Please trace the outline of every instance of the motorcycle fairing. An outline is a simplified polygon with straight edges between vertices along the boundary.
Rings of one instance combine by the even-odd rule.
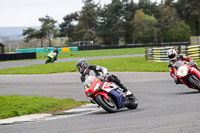
[[[52,52],[48,54],[48,58],[53,62],[56,55],[56,53],[52,53]]]
[[[124,106],[125,100],[125,99],[122,92],[117,89],[114,89],[110,91],[109,94],[110,95],[115,98],[118,109],[119,108],[123,106]]]
[[[199,80],[200,78],[200,73],[196,68],[192,67],[191,67],[191,73],[193,73]]]
[[[102,90],[103,90],[109,93],[109,92],[113,90],[113,88],[116,88],[117,87],[114,83],[110,82],[105,82],[103,86],[102,85]]]
[[[101,95],[105,97],[107,101],[109,98],[107,94],[107,92],[101,91],[103,92],[99,92],[95,94],[95,97],[97,97],[97,95]]]
[[[102,82],[98,79],[94,79],[94,82],[93,80],[92,85],[86,87],[85,90],[85,94],[89,97],[87,94],[89,92],[93,93],[94,95],[95,93],[95,91],[101,86]],[[90,88],[87,88],[88,87]]]
[[[50,53],[49,52],[48,57],[53,58],[56,56],[56,53]]]
[[[186,79],[184,83],[190,88],[193,88],[193,86],[191,86],[188,82],[189,78],[196,78],[200,79],[200,75],[199,71],[195,68],[192,67],[190,68],[191,74],[187,76],[187,81]]]
[[[190,71],[191,74],[190,74],[185,77],[181,79],[180,79],[182,83],[184,83],[187,87],[192,88],[194,87],[192,86],[188,83],[189,78],[191,78],[195,75],[198,79],[200,79],[200,75],[199,71],[195,68],[194,67],[190,67],[189,71]],[[192,75],[193,75],[193,76],[192,77]]]

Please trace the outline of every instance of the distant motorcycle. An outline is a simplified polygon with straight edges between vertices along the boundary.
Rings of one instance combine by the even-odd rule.
[[[125,107],[129,108],[130,109],[136,109],[138,105],[138,102],[136,98],[133,94],[128,96],[125,95],[122,91],[122,89],[112,82],[108,82],[108,81],[103,82],[95,77],[93,76],[88,76],[88,77],[85,82],[85,94],[89,97],[91,98],[91,102],[94,103],[98,104],[100,106],[105,110],[110,113],[114,113],[115,112],[119,109]]]
[[[56,53],[52,52],[50,52],[47,57],[49,58],[45,61],[45,64],[50,63],[54,63],[56,55]]]
[[[190,65],[183,61],[178,61],[173,64],[173,65],[175,72],[175,76],[184,84],[189,88],[192,88],[200,91],[200,72],[195,68],[190,66]]]

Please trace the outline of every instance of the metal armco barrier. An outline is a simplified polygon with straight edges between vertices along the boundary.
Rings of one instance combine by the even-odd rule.
[[[195,45],[193,46],[188,46],[187,49],[187,56],[192,57],[194,60],[199,59],[200,59],[200,45]]]
[[[151,60],[157,62],[168,62],[169,60],[167,54],[167,52],[168,50],[174,48],[172,47],[161,47],[159,48],[146,48],[145,52],[146,54],[145,53],[146,60]]]

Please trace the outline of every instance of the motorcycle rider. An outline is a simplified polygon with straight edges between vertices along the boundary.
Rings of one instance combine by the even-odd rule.
[[[170,74],[171,77],[174,78],[174,82],[177,84],[182,84],[182,82],[176,77],[175,72],[173,66],[173,64],[177,61],[186,61],[190,63],[188,64],[192,67],[194,67],[198,70],[199,70],[196,63],[194,63],[192,58],[190,57],[186,57],[180,54],[176,54],[178,53],[173,49],[169,49],[167,53],[169,60],[168,67],[171,67]]]
[[[57,48],[52,51],[51,52],[51,53],[55,53],[56,54],[54,58],[54,61],[56,61],[58,56],[59,56],[59,52]]]
[[[113,82],[121,88],[122,88],[124,93],[127,95],[131,95],[133,93],[131,92],[130,92],[128,88],[125,86],[124,85],[117,76],[118,75],[114,74],[109,75],[107,69],[107,68],[99,66],[100,65],[89,65],[86,59],[81,59],[77,62],[76,66],[78,70],[82,75],[81,76],[81,81],[84,82],[88,75],[89,76],[94,76],[101,80],[103,80],[107,78],[107,79],[109,82]]]

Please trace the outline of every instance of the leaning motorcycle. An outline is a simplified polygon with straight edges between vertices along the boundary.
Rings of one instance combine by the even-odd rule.
[[[178,61],[176,62],[172,65],[175,71],[175,76],[184,84],[189,88],[195,89],[200,91],[200,73],[195,67],[191,67],[190,65],[183,61]]]
[[[45,64],[50,63],[54,63],[56,55],[56,53],[50,52],[47,57],[49,58],[45,61]]]
[[[100,80],[93,76],[88,76],[85,82],[85,92],[86,96],[91,98],[91,102],[94,103],[98,104],[100,106],[105,110],[110,113],[114,113],[115,112],[119,109],[125,107],[129,108],[130,109],[136,109],[138,105],[138,102],[136,98],[133,94],[129,95],[126,95],[126,94],[122,92],[122,89],[112,82],[109,82],[105,80],[105,82]]]

